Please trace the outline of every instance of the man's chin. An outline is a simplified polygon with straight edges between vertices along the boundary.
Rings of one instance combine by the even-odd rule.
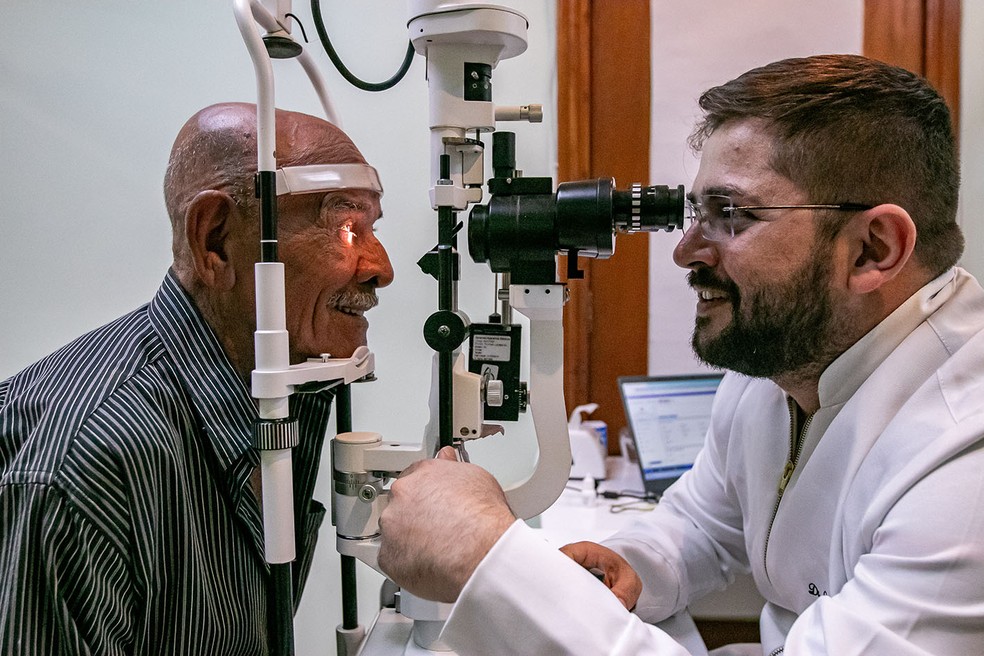
[[[364,334],[359,337],[343,341],[335,340],[328,342],[326,341],[319,345],[317,344],[306,348],[301,347],[294,352],[301,355],[299,362],[309,359],[319,359],[323,357],[327,354],[331,359],[351,357],[358,347],[368,345]],[[291,361],[298,361],[296,358]]]
[[[358,348],[362,346],[366,346],[366,341],[363,340],[359,342],[353,342],[342,345],[336,345],[335,349],[329,351],[332,358],[350,358]]]
[[[730,334],[723,330],[714,330],[707,326],[701,326],[699,318],[691,339],[691,346],[694,353],[700,361],[712,367],[732,369],[740,358],[736,358],[735,350],[738,348]]]
[[[714,325],[721,322],[713,317],[702,316],[698,316],[695,321],[695,325],[692,337],[692,342],[695,349],[699,346],[705,348],[720,339],[730,326],[730,322],[723,326]]]

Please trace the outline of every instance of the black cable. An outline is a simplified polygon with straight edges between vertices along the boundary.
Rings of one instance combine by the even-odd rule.
[[[292,18],[297,24],[300,28],[305,43],[309,42],[303,25],[297,16],[291,12],[285,13],[285,18]]]
[[[375,92],[390,89],[402,80],[411,65],[414,53],[413,45],[409,42],[404,60],[396,74],[386,81],[379,83],[372,83],[363,81],[350,72],[341,60],[331,43],[324,24],[320,6],[320,0],[311,0],[311,8],[316,29],[323,46],[330,59],[338,71],[347,81],[361,90]]]
[[[659,499],[659,495],[649,492],[644,492],[629,490],[621,490],[617,491],[611,490],[595,491],[596,495],[606,499],[632,498],[656,503]],[[567,484],[564,489],[580,492],[584,492],[583,488]]]
[[[655,502],[659,500],[659,496],[650,492],[640,492],[628,490],[623,490],[619,491],[603,491],[598,494],[607,499],[615,499],[625,497]]]

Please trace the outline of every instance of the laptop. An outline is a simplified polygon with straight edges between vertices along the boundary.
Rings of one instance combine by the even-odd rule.
[[[709,425],[713,398],[724,374],[700,374],[694,375],[619,377],[618,383],[632,441],[636,453],[644,488],[648,496],[657,498],[685,472],[691,468],[704,442]]]

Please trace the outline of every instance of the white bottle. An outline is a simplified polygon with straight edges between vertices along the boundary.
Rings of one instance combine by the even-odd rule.
[[[605,447],[596,429],[591,426],[582,423],[582,412],[589,415],[598,408],[597,404],[592,403],[576,407],[570,416],[568,425],[573,463],[571,468],[570,479],[583,479],[589,477],[597,481],[604,480],[606,476],[605,460],[606,456]]]

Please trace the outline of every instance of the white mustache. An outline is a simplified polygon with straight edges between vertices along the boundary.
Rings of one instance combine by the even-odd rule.
[[[333,296],[328,299],[328,304],[330,307],[343,308],[360,311],[367,311],[378,305],[378,297],[374,291],[351,290],[347,290]]]

